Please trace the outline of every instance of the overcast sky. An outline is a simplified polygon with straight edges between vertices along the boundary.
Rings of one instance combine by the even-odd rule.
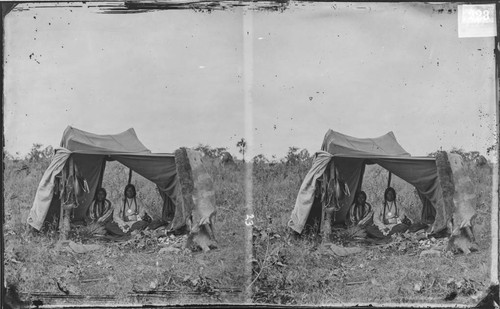
[[[229,148],[232,153],[237,153],[236,142],[245,135],[244,91],[244,39],[252,39],[252,109],[254,152],[283,157],[290,145],[313,151],[320,149],[324,135],[329,128],[354,137],[376,137],[393,130],[401,145],[413,155],[425,155],[438,149],[456,147],[484,152],[495,142],[494,38],[457,38],[457,13],[438,13],[428,4],[375,4],[292,3],[285,12],[255,11],[249,13],[242,8],[204,13],[187,10],[158,11],[135,14],[103,14],[97,8],[79,7],[47,7],[23,3],[6,16],[5,23],[5,88],[4,123],[7,152],[25,155],[33,143],[57,146],[67,125],[98,134],[119,133],[133,126],[144,144],[154,152],[172,152],[180,146],[194,146],[200,143]],[[252,14],[252,29],[244,29],[243,14]]]

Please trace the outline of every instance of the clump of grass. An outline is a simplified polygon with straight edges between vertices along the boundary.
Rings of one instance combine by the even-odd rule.
[[[25,160],[4,160],[4,194],[5,228],[9,231],[19,235],[26,234],[29,230],[26,221],[33,202],[33,200],[41,178],[50,161],[47,159],[36,163]]]

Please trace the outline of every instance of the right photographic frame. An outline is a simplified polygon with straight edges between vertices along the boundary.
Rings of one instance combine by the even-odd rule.
[[[420,306],[449,307],[493,306],[498,300],[498,77],[497,4],[466,5],[455,3],[386,3],[290,2],[277,7],[245,11],[244,20],[244,56],[247,153],[254,160],[248,166],[252,176],[250,212],[253,216],[251,274],[249,286],[253,303],[338,306],[367,305],[410,307]]]

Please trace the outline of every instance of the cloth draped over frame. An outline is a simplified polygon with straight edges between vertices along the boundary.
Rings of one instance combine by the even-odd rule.
[[[314,154],[312,166],[303,181],[296,199],[295,206],[292,212],[290,221],[288,222],[288,226],[298,233],[301,233],[305,225],[313,204],[316,185],[316,181],[322,176],[326,169],[328,164],[333,156],[327,152],[323,151],[319,151]]]
[[[49,166],[43,175],[37,190],[27,221],[35,229],[40,230],[46,220],[59,213],[60,205],[54,195],[56,188],[56,178],[65,168],[70,160],[77,166],[79,175],[86,180],[89,189],[77,197],[77,208],[73,209],[73,220],[84,220],[88,210],[94,199],[98,184],[105,167],[106,161],[117,161],[155,184],[163,200],[163,212],[162,216],[165,220],[170,214],[172,222],[171,228],[175,230],[185,225],[188,217],[194,214],[200,220],[199,224],[203,224],[215,211],[215,203],[210,205],[203,199],[197,199],[192,207],[188,208],[183,206],[181,187],[179,183],[178,172],[174,154],[165,153],[153,153],[140,142],[134,130],[130,129],[121,133],[112,135],[100,135],[87,132],[68,126],[64,132],[60,147],[56,149]],[[195,179],[195,184],[199,183],[200,179]]]
[[[422,222],[431,223],[431,232],[436,232],[446,228],[451,219],[455,217],[454,224],[460,226],[469,225],[472,217],[470,209],[466,211],[461,204],[445,203],[443,196],[443,184],[438,174],[439,164],[434,157],[412,157],[397,141],[392,131],[382,136],[373,138],[359,138],[348,136],[328,129],[324,139],[321,152],[315,154],[312,165],[301,186],[288,225],[296,232],[301,233],[308,218],[314,200],[315,182],[325,171],[331,159],[334,167],[351,192],[357,192],[362,186],[365,164],[377,164],[415,187],[422,204],[414,206],[422,209]],[[335,216],[336,223],[343,223],[354,198],[354,193],[347,197]],[[460,171],[456,169],[453,174],[459,176]]]

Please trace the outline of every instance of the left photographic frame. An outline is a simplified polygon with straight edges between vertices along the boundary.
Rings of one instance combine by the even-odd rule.
[[[4,175],[4,281],[7,295],[13,304],[61,306],[107,306],[240,304],[246,302],[244,265],[246,245],[244,164],[238,159],[237,142],[245,136],[241,120],[244,116],[242,76],[243,60],[242,9],[219,10],[201,5],[194,8],[181,1],[160,9],[123,2],[55,2],[3,4],[4,45],[4,134],[5,138]],[[135,192],[129,196],[129,184],[135,185]]]

